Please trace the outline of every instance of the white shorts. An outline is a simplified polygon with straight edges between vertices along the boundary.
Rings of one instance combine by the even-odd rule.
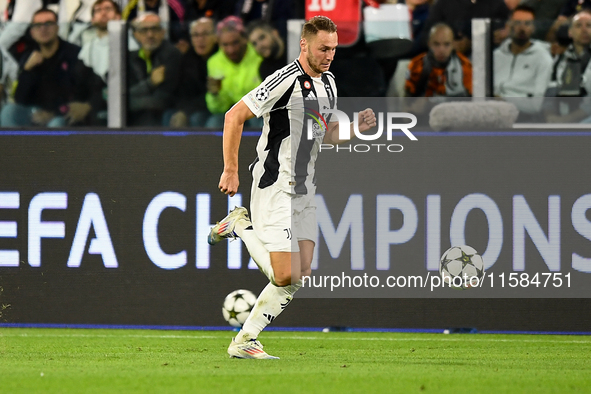
[[[250,207],[251,211],[251,219],[255,233],[269,252],[299,252],[298,241],[309,240],[316,242],[318,230],[316,216],[316,206],[313,194],[302,195],[292,194],[286,192],[273,185],[260,189],[256,180],[252,187]]]

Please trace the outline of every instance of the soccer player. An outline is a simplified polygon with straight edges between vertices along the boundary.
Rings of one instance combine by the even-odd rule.
[[[301,51],[298,59],[266,78],[261,85],[246,95],[226,113],[223,136],[224,169],[219,182],[219,190],[233,197],[239,188],[238,167],[238,152],[244,123],[255,116],[264,118],[264,126],[257,147],[257,157],[251,168],[253,178],[250,207],[252,214],[252,223],[246,208],[238,207],[213,227],[207,241],[214,246],[223,239],[240,237],[261,271],[271,281],[260,294],[247,320],[228,348],[229,356],[239,358],[272,359],[277,358],[267,354],[257,339],[260,332],[283,311],[302,284],[301,277],[310,275],[317,230],[314,199],[315,189],[314,181],[315,163],[321,143],[340,144],[338,122],[330,122],[330,116],[326,115],[327,129],[315,130],[310,140],[304,128],[308,124],[306,112],[311,109],[317,112],[336,108],[336,87],[334,77],[328,70],[333,60],[338,42],[336,25],[327,17],[317,16],[305,23],[302,30],[300,44]],[[358,122],[359,131],[363,132],[376,125],[376,118],[372,109],[359,111]],[[350,124],[349,139],[353,136],[353,124]]]

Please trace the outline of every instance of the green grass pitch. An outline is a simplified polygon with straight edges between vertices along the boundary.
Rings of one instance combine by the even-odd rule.
[[[269,354],[280,356],[281,360],[245,360],[229,359],[225,353],[233,332],[186,331],[0,328],[0,393],[186,393],[402,393],[425,392],[470,393],[540,393],[591,392],[591,336],[453,334],[352,333],[290,332],[264,332],[260,338]]]

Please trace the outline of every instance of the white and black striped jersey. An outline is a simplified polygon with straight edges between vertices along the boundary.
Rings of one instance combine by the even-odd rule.
[[[323,110],[335,108],[337,99],[335,79],[332,73],[326,72],[316,79],[305,73],[298,59],[268,77],[256,88],[243,97],[244,102],[256,116],[265,118],[262,134],[257,145],[257,159],[251,168],[258,188],[264,188],[274,184],[285,192],[293,194],[306,194],[315,192],[315,164],[330,116],[323,114]]]

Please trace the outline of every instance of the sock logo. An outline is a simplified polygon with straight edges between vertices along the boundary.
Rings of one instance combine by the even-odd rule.
[[[268,314],[264,313],[263,316],[267,318],[270,324],[275,318],[275,316]]]
[[[288,297],[287,299],[286,297],[286,302],[284,303],[279,304],[281,305],[281,309],[285,309],[289,304],[292,300],[292,298]]]

